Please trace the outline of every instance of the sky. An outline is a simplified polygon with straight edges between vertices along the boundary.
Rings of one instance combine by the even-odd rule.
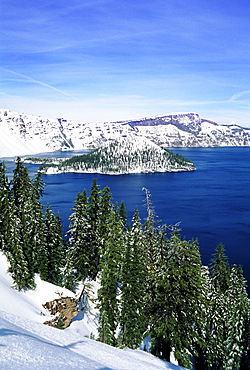
[[[7,108],[22,113],[39,115],[51,118],[63,117],[69,119],[87,122],[101,122],[140,118],[167,114],[171,112],[198,112],[202,118],[210,119],[221,124],[229,124],[233,121],[245,127],[250,127],[250,6],[248,0],[188,0],[145,0],[141,1],[127,0],[77,0],[65,1],[37,0],[32,2],[27,0],[1,0],[0,11],[2,15],[0,25],[1,38],[0,45],[0,108]]]

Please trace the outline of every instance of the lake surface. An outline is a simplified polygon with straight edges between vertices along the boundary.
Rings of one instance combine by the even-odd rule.
[[[146,210],[144,204],[145,194],[142,190],[143,186],[150,191],[152,202],[159,220],[168,225],[181,222],[181,235],[187,239],[198,238],[203,263],[207,265],[215,248],[220,242],[224,244],[230,263],[241,264],[250,286],[250,271],[249,267],[250,259],[250,147],[231,147],[229,148],[172,148],[174,152],[183,155],[195,163],[197,170],[192,172],[123,175],[77,174],[72,173],[56,175],[44,175],[44,181],[46,185],[44,195],[42,199],[43,204],[50,203],[51,207],[55,212],[59,211],[66,231],[68,227],[68,219],[77,193],[86,189],[89,194],[93,178],[97,178],[97,183],[102,187],[109,186],[115,202],[119,203],[124,200],[129,218],[132,217],[135,207],[138,206],[142,220],[146,217]],[[78,154],[80,152],[58,152],[57,156],[66,157]],[[27,165],[31,175],[37,170],[38,166],[32,165]],[[6,160],[6,164],[10,172],[14,168],[14,164]],[[55,157],[55,153],[48,155]]]

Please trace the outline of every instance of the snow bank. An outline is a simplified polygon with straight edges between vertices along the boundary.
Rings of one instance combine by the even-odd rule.
[[[36,276],[37,289],[33,291],[19,292],[11,288],[13,279],[7,274],[8,263],[4,255],[0,251],[0,289],[1,293],[0,308],[0,368],[4,370],[13,369],[17,370],[40,369],[63,369],[110,370],[153,370],[182,369],[177,366],[161,360],[145,352],[138,350],[134,351],[129,349],[121,350],[90,339],[85,336],[95,329],[95,325],[90,316],[80,316],[72,323],[70,327],[62,331],[42,324],[49,316],[41,304],[63,295],[73,296],[72,292],[41,280]]]

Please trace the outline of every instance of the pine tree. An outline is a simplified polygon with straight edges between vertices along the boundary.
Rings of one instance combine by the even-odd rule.
[[[77,282],[80,281],[84,281],[86,277],[92,276],[92,268],[91,263],[92,259],[91,250],[91,226],[89,214],[89,210],[87,197],[86,190],[82,191],[84,192],[78,194],[75,204],[73,208],[73,213],[69,216],[70,224],[70,228],[67,234],[69,238],[69,244],[68,249],[66,254],[65,279],[65,286],[70,289],[74,290]]]
[[[124,201],[122,201],[120,205],[119,212],[120,219],[121,221],[124,226],[124,230],[126,230],[128,226],[128,222],[127,217],[126,207]]]
[[[228,299],[227,307],[230,307],[230,314],[228,315],[227,326],[228,327],[227,334],[225,359],[226,357],[227,366],[225,366],[225,369],[230,369],[229,365],[233,369],[239,368],[242,361],[244,351],[245,341],[247,334],[247,329],[250,306],[246,286],[246,281],[243,275],[242,268],[235,265],[233,265],[230,270],[230,284],[227,297]]]
[[[201,307],[203,303],[202,291],[204,283],[202,273],[200,256],[197,242],[182,240],[177,232],[173,232],[169,240],[162,240],[163,247],[154,270],[152,274],[155,282],[154,291],[154,305],[151,314],[151,331],[155,340],[154,350],[156,354],[170,361],[170,352],[173,351],[175,356],[180,366],[190,367],[190,355],[187,350],[192,351],[196,345],[197,341],[200,341],[198,329],[198,321],[203,320]]]
[[[214,253],[213,256],[210,267],[211,276],[213,283],[214,288],[221,292],[224,292],[228,290],[230,283],[230,265],[229,265],[227,256],[225,254],[225,250],[224,246],[221,242],[216,248]]]
[[[158,247],[159,247],[158,242],[158,234],[159,228],[157,231],[156,222],[156,217],[152,203],[150,199],[151,195],[147,188],[143,188],[146,196],[145,201],[145,205],[147,209],[147,216],[143,228],[145,244],[144,249],[144,254],[146,259],[147,269],[146,294],[147,292],[147,303],[145,309],[150,320],[151,315],[154,310],[155,292],[155,285],[154,274],[156,262]]]
[[[230,266],[227,259],[224,246],[219,244],[214,255],[210,268],[210,276],[208,281],[209,287],[209,291],[207,309],[206,315],[207,319],[205,335],[206,347],[204,350],[205,368],[208,369],[223,370],[236,369],[240,368],[241,362],[246,361],[247,347],[247,338],[249,310],[249,301],[246,289],[246,283],[241,269],[236,266]]]
[[[88,199],[88,211],[90,222],[90,228],[91,226],[90,235],[90,242],[91,264],[91,269],[90,278],[95,279],[98,273],[99,259],[99,236],[98,231],[100,220],[100,187],[97,183],[95,178],[93,180],[90,193],[90,197]]]
[[[8,270],[14,282],[14,288],[19,290],[35,289],[34,275],[30,270],[26,259],[23,252],[23,248],[22,241],[20,237],[20,220],[16,215],[14,211],[15,205],[12,202],[12,208],[9,209],[14,210],[10,213],[9,226],[8,245],[5,253],[9,262],[10,266]]]
[[[43,234],[42,230],[43,220],[42,207],[39,201],[39,193],[41,189],[40,182],[39,183],[39,187],[32,182],[29,176],[27,167],[24,166],[20,158],[17,158],[16,167],[13,172],[13,178],[11,184],[11,197],[15,205],[15,212],[16,216],[19,220],[19,230],[20,238],[23,250],[23,254],[26,260],[31,276],[37,271],[37,253],[38,249],[43,242]]]
[[[138,209],[136,209],[132,221],[133,224],[131,230],[126,231],[125,244],[125,250],[122,262],[121,277],[121,292],[120,315],[120,324],[119,345],[131,348],[138,348],[142,341],[145,328],[145,316],[144,312],[145,304],[145,286],[147,269],[144,251],[144,239],[141,222],[139,215]]]
[[[6,175],[6,167],[4,163],[5,162],[0,162],[0,249],[7,251],[8,249],[9,240],[10,234],[10,219],[11,215],[10,196],[10,187],[8,179]]]
[[[62,225],[61,220],[59,215],[55,216],[49,205],[47,205],[45,214],[44,223],[44,244],[42,248],[38,251],[39,269],[40,275],[43,280],[47,281],[56,285],[62,285],[62,270],[64,259],[64,246],[62,234]]]
[[[106,211],[105,220],[105,227],[103,224],[102,233],[106,228],[105,237],[101,238],[100,259],[100,263],[99,267],[100,271],[100,288],[98,292],[99,326],[98,330],[99,332],[99,340],[107,344],[114,346],[117,344],[116,333],[118,322],[119,313],[118,308],[118,291],[121,263],[121,258],[123,247],[123,226],[116,212],[111,208],[108,213]]]

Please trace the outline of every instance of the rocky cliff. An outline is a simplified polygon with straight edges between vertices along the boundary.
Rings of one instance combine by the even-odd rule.
[[[71,121],[64,119],[53,119],[17,113],[6,109],[0,109],[0,156],[10,156],[31,154],[35,154],[41,152],[74,149],[91,149],[100,147],[103,142],[115,140],[120,137],[124,137],[133,135],[147,138],[159,145],[170,147],[205,147],[228,146],[250,146],[250,129],[244,128],[236,124],[226,125],[220,125],[212,121],[203,119],[196,113],[179,113],[136,120],[116,122],[106,122],[98,124]]]

